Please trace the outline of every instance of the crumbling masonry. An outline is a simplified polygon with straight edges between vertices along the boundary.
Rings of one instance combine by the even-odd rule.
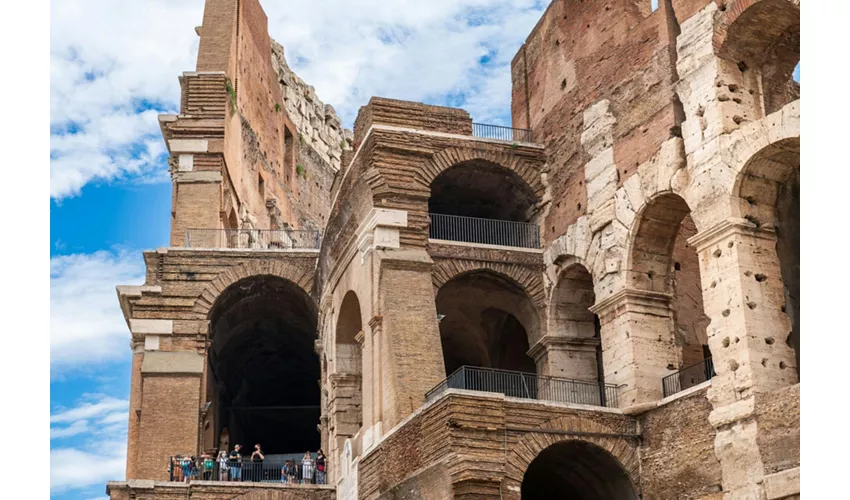
[[[662,0],[653,12],[650,0],[554,0],[512,61],[512,128],[481,126],[462,110],[374,97],[359,111],[352,133],[286,64],[283,47],[271,40],[259,0],[206,0],[196,72],[183,73],[180,115],[159,117],[171,158],[173,189],[170,247],[145,252],[146,284],[117,288],[132,337],[133,358],[126,481],[108,483],[110,498],[523,499],[552,498],[553,491],[576,499],[799,499],[800,338],[799,275],[799,86],[791,77],[799,61],[799,0]],[[197,455],[259,442],[271,457],[323,448],[329,458],[328,485],[293,485],[270,482],[171,481],[166,465],[172,455]]]

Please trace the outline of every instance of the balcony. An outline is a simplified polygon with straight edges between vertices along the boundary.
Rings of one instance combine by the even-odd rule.
[[[618,386],[594,382],[573,380],[527,373],[468,366],[463,366],[450,375],[447,379],[426,394],[426,401],[432,400],[448,389],[457,389],[504,394],[509,397],[564,403],[617,408],[618,404]]]
[[[506,127],[502,126],[476,123],[472,123],[472,136],[487,139],[499,140],[513,142],[521,142],[532,143],[532,135],[531,130]]]
[[[297,453],[293,455],[267,455],[264,461],[254,462],[247,456],[240,461],[210,459],[206,460],[200,457],[186,457],[176,456],[170,457],[168,462],[169,482],[208,481],[238,483],[271,483],[295,485],[326,485],[326,471],[318,471],[316,460],[301,460]]]
[[[532,223],[518,222],[462,216],[433,213],[429,214],[431,221],[429,239],[513,247],[540,249],[539,225]]]
[[[223,249],[271,249],[275,250],[296,249],[319,249],[321,244],[321,232],[314,230],[271,230],[249,229],[188,229],[186,233],[186,248]]]
[[[662,379],[663,393],[663,397],[667,397],[700,384],[709,380],[716,375],[713,365],[712,357],[708,357],[702,361],[682,369]]]

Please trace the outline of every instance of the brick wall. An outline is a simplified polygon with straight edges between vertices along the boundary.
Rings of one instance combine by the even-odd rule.
[[[707,420],[712,409],[704,389],[685,396],[641,416],[639,422],[643,437],[641,445],[641,482],[643,498],[647,500],[664,500],[673,498],[684,500],[709,498],[720,491],[721,477],[720,464],[714,454],[715,431]]]

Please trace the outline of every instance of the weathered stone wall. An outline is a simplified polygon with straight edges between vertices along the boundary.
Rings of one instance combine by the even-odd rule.
[[[757,440],[765,470],[765,474],[771,474],[800,466],[800,384],[791,385],[757,397],[755,407],[755,418],[758,423],[758,436]]]
[[[272,64],[278,76],[282,90],[285,110],[301,137],[297,139],[313,149],[318,157],[324,162],[332,166],[334,170],[339,170],[342,150],[350,147],[353,137],[352,130],[344,129],[340,119],[331,105],[323,103],[318,97],[314,88],[303,80],[290,69],[284,55],[284,47],[272,39]]]
[[[428,105],[420,103],[377,97],[372,97],[367,105],[359,109],[355,124],[355,150],[361,144],[364,137],[372,125],[379,124],[413,129],[464,135],[470,135],[472,131],[472,121],[468,113],[462,109]]]
[[[559,0],[553,1],[512,62],[512,118],[514,127],[531,128],[535,141],[546,145],[553,199],[553,204],[545,220],[543,235],[548,242],[564,233],[569,225],[588,212],[584,166],[594,155],[582,146],[583,120],[582,111],[602,98],[608,99],[616,122],[605,146],[613,146],[617,182],[620,186],[637,168],[655,154],[663,142],[678,134],[677,127],[682,118],[673,87],[675,80],[675,38],[678,28],[664,1],[657,11],[650,13],[650,2],[629,0],[573,2]]]
[[[702,389],[665,404],[640,416],[638,420],[642,436],[640,451],[641,461],[641,482],[643,498],[647,500],[664,500],[674,498],[682,500],[699,499],[722,499],[720,464],[714,454],[715,431],[707,419],[712,407],[706,397],[706,389]]]

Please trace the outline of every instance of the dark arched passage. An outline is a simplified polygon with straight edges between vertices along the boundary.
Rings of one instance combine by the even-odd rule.
[[[518,174],[511,170],[485,160],[472,160],[459,163],[444,171],[434,179],[431,185],[431,196],[429,200],[429,212],[431,213],[521,222],[528,222],[533,216],[532,212],[537,201],[534,192]]]
[[[524,291],[515,283],[506,277],[489,271],[475,271],[460,275],[443,285],[437,294],[436,301],[446,371],[449,375],[462,365],[536,373],[536,368],[533,360],[526,354],[529,348],[529,335],[539,328],[536,308]]]
[[[315,307],[309,296],[295,284],[276,276],[264,275],[241,279],[222,292],[210,312],[211,349],[210,354],[209,400],[214,406],[218,436],[223,428],[228,429],[230,446],[241,444],[249,449],[259,442],[267,454],[302,452],[308,449],[317,449],[321,441],[317,426],[320,417],[319,360],[314,348],[317,316]]]
[[[521,486],[521,500],[550,500],[554,498],[561,498],[573,500],[638,500],[638,496],[627,472],[615,457],[601,447],[584,441],[564,441],[552,445],[542,451],[529,465],[524,475]]]

